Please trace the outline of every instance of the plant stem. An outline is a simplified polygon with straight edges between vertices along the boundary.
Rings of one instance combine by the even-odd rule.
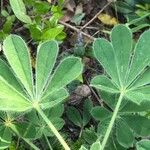
[[[48,145],[50,150],[54,150],[53,149],[46,135],[44,133],[44,136]]]
[[[81,138],[83,132],[83,128],[85,127],[82,126],[80,131],[79,138]]]
[[[106,132],[104,138],[102,142],[102,145],[101,150],[104,150],[106,144],[112,129],[116,118],[121,104],[124,94],[124,92],[120,92],[122,93],[120,95],[117,103],[112,117]]]
[[[22,139],[35,150],[41,150],[29,140],[21,136],[15,126],[15,125],[12,124],[9,126],[14,133],[18,135],[17,136],[21,138]]]
[[[58,139],[60,143],[61,143],[65,150],[70,150],[69,146],[67,144],[63,138],[59,133],[52,123],[47,117],[44,113],[40,108],[40,107],[37,106],[36,109],[39,114],[40,114],[43,119],[47,124],[51,130]]]

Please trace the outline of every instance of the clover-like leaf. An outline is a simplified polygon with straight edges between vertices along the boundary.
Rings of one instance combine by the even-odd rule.
[[[149,31],[145,31],[141,36],[136,45],[134,51],[132,49],[132,35],[130,29],[123,25],[118,25],[112,30],[111,37],[111,43],[104,39],[98,39],[95,41],[93,46],[96,59],[100,62],[106,71],[106,72],[110,78],[102,76],[95,77],[91,82],[91,86],[98,88],[98,89],[112,93],[117,93],[117,91],[119,92],[124,91],[124,97],[128,97],[127,98],[135,103],[139,104],[144,100],[150,100],[150,94],[147,92],[150,88],[150,75],[149,67],[150,61],[150,46],[149,48],[150,42],[149,38],[150,36],[150,29]]]
[[[54,69],[55,64],[58,53],[58,45],[56,41],[48,41],[43,43],[39,45],[37,52],[36,66],[35,71],[35,79],[34,81],[31,63],[30,54],[26,44],[22,38],[16,35],[9,35],[4,41],[3,46],[3,50],[8,62],[9,62],[10,67],[0,60],[0,111],[4,111],[23,112],[31,110],[36,110],[43,120],[51,130],[53,132],[65,149],[70,149],[57,130],[63,127],[64,122],[62,118],[57,117],[51,120],[49,120],[48,116],[42,111],[48,108],[52,108],[63,102],[68,96],[68,92],[65,88],[65,86],[78,77],[82,72],[83,66],[80,58],[74,57],[75,56],[68,57],[62,60],[58,66]],[[22,136],[26,135],[23,132]],[[28,143],[28,140],[24,140]],[[53,125],[55,123],[56,127]],[[16,130],[16,128],[13,129]]]
[[[37,101],[42,109],[50,108],[55,106],[63,101],[68,96],[68,92],[63,88],[73,80],[79,76],[82,71],[83,66],[80,59],[76,57],[68,57],[63,60],[57,67],[55,71],[53,70],[55,64],[58,53],[58,45],[56,41],[48,41],[43,43],[39,45],[37,53],[36,67],[35,78],[35,83],[33,83],[33,76],[29,51],[24,41],[19,36],[15,35],[10,35],[4,40],[3,49],[5,55],[10,65],[10,68],[4,61],[0,60],[0,69],[1,67],[0,76],[0,83],[1,85],[0,96],[1,101],[0,110],[19,111],[25,111],[33,108],[32,101]]]
[[[101,150],[103,150],[105,147],[110,134],[113,127],[119,111],[120,111],[122,105],[129,101],[130,101],[138,105],[143,104],[141,103],[150,101],[150,73],[149,69],[150,61],[150,46],[149,48],[150,42],[149,38],[150,36],[150,30],[146,31],[142,34],[140,38],[137,42],[134,51],[132,45],[132,36],[131,32],[129,28],[123,25],[118,25],[114,27],[111,33],[111,42],[100,38],[95,40],[93,47],[96,58],[106,71],[106,75],[100,75],[93,78],[90,85],[104,92],[110,93],[113,98],[113,103],[112,107],[114,111],[108,127],[105,134],[104,138],[102,142],[102,146]],[[127,141],[123,143],[125,141],[121,140],[119,142],[124,146],[131,145],[132,141]],[[116,100],[116,96],[118,100],[114,102]],[[119,135],[118,133],[118,137],[122,137]],[[131,132],[128,133],[131,134]]]

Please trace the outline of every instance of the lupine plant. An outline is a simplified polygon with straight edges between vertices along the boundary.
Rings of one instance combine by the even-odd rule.
[[[3,116],[8,119],[4,122],[5,127],[3,129],[7,127],[6,133],[7,132],[12,129],[19,137],[21,135],[13,123],[13,119],[9,119],[10,114],[16,113],[25,115],[30,113],[34,116],[34,110],[38,115],[44,121],[52,132],[58,139],[64,148],[64,149],[69,150],[69,147],[57,130],[50,119],[47,117],[47,113],[45,111],[56,107],[64,101],[68,96],[68,92],[64,87],[73,80],[77,78],[82,72],[83,66],[80,59],[76,57],[71,56],[64,59],[56,66],[55,64],[58,53],[58,46],[57,42],[53,41],[48,41],[43,43],[38,46],[37,53],[36,65],[35,70],[35,74],[33,74],[31,63],[30,55],[26,44],[23,39],[16,35],[10,35],[4,40],[3,45],[3,51],[8,62],[8,65],[5,60],[0,59],[0,111],[6,112]],[[1,141],[3,141],[4,146],[11,142],[4,139],[11,139],[7,137],[11,134],[4,134],[4,129],[2,134],[1,133]],[[35,149],[39,149],[31,143],[29,144]],[[31,141],[24,139],[28,143]],[[35,121],[35,117],[31,118]],[[58,113],[62,115],[62,112]]]
[[[99,75],[93,78],[91,82],[91,86],[99,90],[107,93],[111,93],[111,95],[115,95],[117,98],[111,99],[115,105],[113,111],[112,116],[108,125],[101,144],[100,149],[103,150],[105,148],[111,132],[114,126],[115,121],[119,114],[121,108],[121,104],[125,101],[130,101],[140,106],[141,103],[150,101],[150,71],[149,67],[150,63],[150,29],[142,34],[133,50],[132,34],[129,28],[123,25],[118,25],[114,27],[111,33],[111,42],[101,38],[95,40],[93,47],[96,58],[103,67],[107,74]],[[109,114],[105,109],[104,113]]]

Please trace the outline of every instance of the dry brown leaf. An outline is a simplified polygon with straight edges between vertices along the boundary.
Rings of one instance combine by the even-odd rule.
[[[80,4],[76,6],[75,15],[83,13],[83,6],[81,2]]]
[[[61,21],[66,22],[70,21],[73,16],[74,16],[74,12],[67,10],[68,11],[64,11],[64,15],[62,19],[61,17]]]
[[[73,1],[75,0],[66,0],[64,5],[66,5],[63,7],[68,8],[66,9],[72,12],[74,12],[74,10],[76,6],[75,2]]]
[[[103,13],[99,15],[98,18],[103,24],[113,26],[119,24],[119,20],[118,22],[117,18],[111,16],[107,14],[103,14]]]

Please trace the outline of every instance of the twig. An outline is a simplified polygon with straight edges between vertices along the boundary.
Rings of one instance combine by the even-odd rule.
[[[96,93],[93,89],[89,84],[90,84],[86,78],[84,78],[87,85],[90,89],[93,94],[100,104],[102,106],[103,106],[103,102]]]
[[[83,35],[87,37],[91,40],[93,41],[95,38],[86,33],[75,27],[71,25],[60,20],[59,23],[60,23],[65,26],[79,33],[79,32]]]
[[[83,30],[85,28],[95,20],[104,10],[106,8],[113,2],[111,1],[109,1],[96,15],[88,22],[79,30]]]
[[[82,27],[79,29],[67,23],[60,20],[59,23],[60,23],[65,26],[79,33],[79,32],[83,35],[87,37],[91,40],[93,41],[95,38],[92,36],[80,30],[84,30],[82,29],[87,28],[87,26],[93,22],[100,14],[102,11],[112,3],[112,1],[109,1],[95,16],[88,22]]]

